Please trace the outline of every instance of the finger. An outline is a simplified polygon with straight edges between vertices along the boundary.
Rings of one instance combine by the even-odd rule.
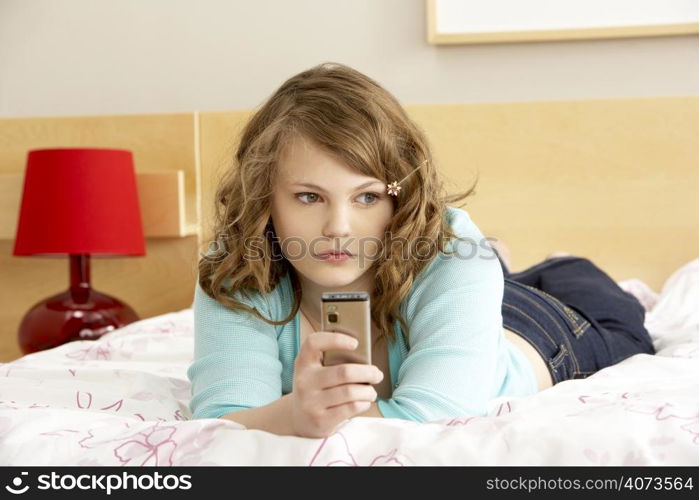
[[[319,378],[321,381],[321,387],[324,389],[344,384],[356,384],[360,383],[369,384],[378,384],[383,378],[383,374],[380,369],[374,365],[351,363],[344,363],[339,365],[324,367],[319,370]]]
[[[309,335],[303,344],[297,357],[297,363],[302,364],[321,364],[321,352],[332,349],[344,349],[351,350],[355,349],[357,345],[357,341],[350,335],[334,332],[318,331]]]
[[[377,398],[377,392],[371,385],[357,384],[344,384],[333,388],[324,390],[321,395],[321,405],[327,409],[331,409],[337,406],[355,401],[361,401],[374,402]]]
[[[354,401],[334,407],[330,409],[326,410],[326,417],[330,420],[339,423],[366,411],[371,407],[371,403],[366,401]]]

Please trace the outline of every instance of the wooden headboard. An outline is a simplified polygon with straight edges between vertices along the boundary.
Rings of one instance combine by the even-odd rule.
[[[699,186],[699,96],[661,98],[407,106],[408,112],[426,132],[433,147],[436,161],[452,191],[464,190],[480,172],[476,195],[468,199],[465,207],[486,236],[498,237],[510,246],[515,271],[534,264],[556,249],[590,258],[617,280],[639,277],[658,292],[671,272],[699,255],[699,205],[696,198]],[[142,318],[187,308],[192,303],[198,255],[212,238],[210,223],[216,182],[222,171],[230,166],[240,132],[251,111],[151,115],[0,119],[0,265],[2,309],[0,313],[0,362],[20,357],[16,336],[21,317],[35,302],[66,289],[68,282],[68,259],[11,256],[27,150],[54,147],[113,147],[133,150],[147,240],[146,258],[92,259],[92,286],[129,303]]]

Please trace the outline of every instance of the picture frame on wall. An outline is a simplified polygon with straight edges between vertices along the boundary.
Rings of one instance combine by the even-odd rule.
[[[507,43],[669,36],[699,34],[699,0],[426,0],[427,43],[438,45]]]

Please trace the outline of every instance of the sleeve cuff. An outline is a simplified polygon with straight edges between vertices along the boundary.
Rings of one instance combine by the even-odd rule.
[[[384,418],[391,418],[407,420],[417,422],[421,422],[421,420],[409,414],[405,411],[392,399],[377,398],[377,406]]]
[[[192,419],[204,419],[208,418],[213,419],[217,419],[222,417],[232,412],[243,410],[251,408],[247,406],[229,405],[218,405],[216,406],[209,406],[202,409],[196,412],[193,412]]]

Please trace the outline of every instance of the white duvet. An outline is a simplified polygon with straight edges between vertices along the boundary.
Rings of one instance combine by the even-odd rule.
[[[459,465],[699,465],[699,258],[676,270],[658,295],[637,279],[620,282],[621,287],[637,296],[648,310],[646,322],[658,354],[634,356],[584,379],[566,381],[530,397],[494,400],[487,417],[468,417],[418,423],[403,420],[359,417],[346,421],[331,437],[320,439],[276,436],[221,419],[189,420],[189,384],[186,374],[193,352],[193,316],[191,308],[143,320],[109,333],[99,340],[74,342],[0,365],[0,465],[417,465],[436,464]]]

